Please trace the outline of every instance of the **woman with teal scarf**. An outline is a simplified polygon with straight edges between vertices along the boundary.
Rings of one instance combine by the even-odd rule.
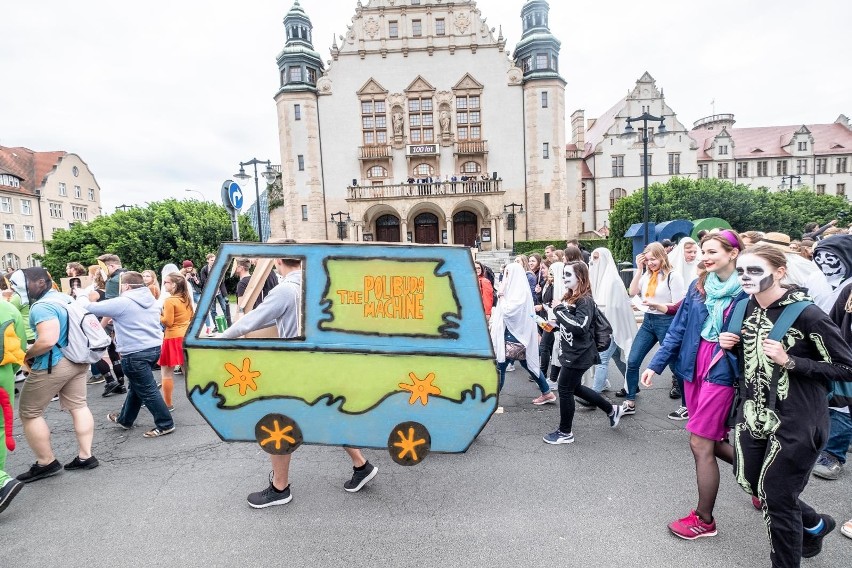
[[[689,417],[685,429],[690,432],[690,446],[695,462],[698,491],[698,504],[690,514],[669,524],[669,529],[674,535],[687,540],[717,535],[713,514],[720,476],[717,458],[733,463],[733,448],[727,441],[728,428],[724,425],[733,399],[738,364],[730,352],[719,348],[719,334],[725,330],[736,301],[745,297],[735,273],[736,259],[743,247],[740,237],[730,229],[707,235],[702,241],[703,267],[697,280],[692,283],[663,343],[641,378],[642,385],[649,387],[655,374],[659,374],[672,360],[675,376],[684,381],[684,394]]]

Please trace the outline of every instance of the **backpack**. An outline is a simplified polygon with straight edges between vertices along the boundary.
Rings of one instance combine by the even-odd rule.
[[[604,352],[609,348],[612,340],[613,329],[609,321],[600,309],[595,304],[595,309],[594,320],[592,324],[594,336],[595,344],[598,352]]]
[[[23,364],[25,352],[22,348],[21,341],[16,332],[15,327],[15,320],[9,320],[0,324],[0,358],[0,365],[12,364],[19,366]]]
[[[70,361],[76,363],[94,363],[103,358],[111,342],[110,338],[102,327],[96,316],[85,309],[78,302],[65,303],[60,300],[45,299],[40,302],[48,302],[63,307],[66,311],[68,318],[67,325],[66,342],[65,346],[59,346],[61,353]]]

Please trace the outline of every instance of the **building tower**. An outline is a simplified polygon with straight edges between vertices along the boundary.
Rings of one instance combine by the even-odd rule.
[[[558,59],[561,42],[550,32],[548,23],[549,5],[546,0],[528,0],[521,10],[523,36],[514,51],[515,64],[523,71],[523,106],[526,147],[526,191],[525,204],[529,213],[524,217],[537,220],[527,225],[527,239],[547,238],[554,233],[575,236],[579,234],[579,187],[567,187],[565,108],[565,81],[559,74]],[[572,180],[579,180],[579,176],[571,176]]]
[[[320,55],[312,47],[312,22],[296,0],[283,21],[286,33],[286,45],[277,57],[279,71],[280,87],[274,98],[277,107],[281,156],[281,177],[284,205],[270,213],[270,236],[292,238],[297,234],[302,238],[326,239],[329,225],[325,208],[316,82],[325,70]]]

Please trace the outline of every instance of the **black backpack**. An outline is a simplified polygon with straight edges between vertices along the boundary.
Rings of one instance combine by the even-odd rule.
[[[594,336],[595,344],[598,352],[604,352],[609,348],[612,340],[613,329],[609,321],[600,309],[595,304],[595,309],[594,320],[592,324]]]

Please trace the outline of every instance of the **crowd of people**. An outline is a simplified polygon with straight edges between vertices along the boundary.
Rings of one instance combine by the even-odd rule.
[[[743,232],[726,229],[699,232],[698,237],[649,243],[636,258],[632,279],[626,287],[608,248],[586,252],[570,241],[564,250],[548,245],[543,254],[519,255],[495,276],[484,264],[476,262],[478,280],[503,387],[505,370],[514,362],[521,363],[542,392],[531,404],[559,404],[559,427],[542,437],[549,445],[574,443],[572,424],[577,404],[602,410],[614,429],[637,410],[640,385],[647,387],[668,367],[673,375],[669,396],[681,402],[667,417],[684,423],[695,464],[697,496],[695,509],[667,526],[675,536],[689,540],[718,534],[713,512],[721,478],[718,459],[732,465],[736,480],[765,518],[773,566],[799,566],[801,560],[821,553],[823,539],[837,527],[834,518],[816,511],[798,497],[812,475],[835,480],[841,475],[852,438],[848,390],[835,387],[852,382],[852,235],[839,230],[834,220],[824,226],[808,225],[800,241],[781,233]],[[600,393],[612,389],[606,378],[611,359],[625,379],[624,386],[612,395],[626,399],[618,406]],[[852,519],[841,526],[841,532],[852,539]],[[657,344],[658,349],[643,370],[643,361]],[[609,342],[601,342],[601,329],[609,335]]]

